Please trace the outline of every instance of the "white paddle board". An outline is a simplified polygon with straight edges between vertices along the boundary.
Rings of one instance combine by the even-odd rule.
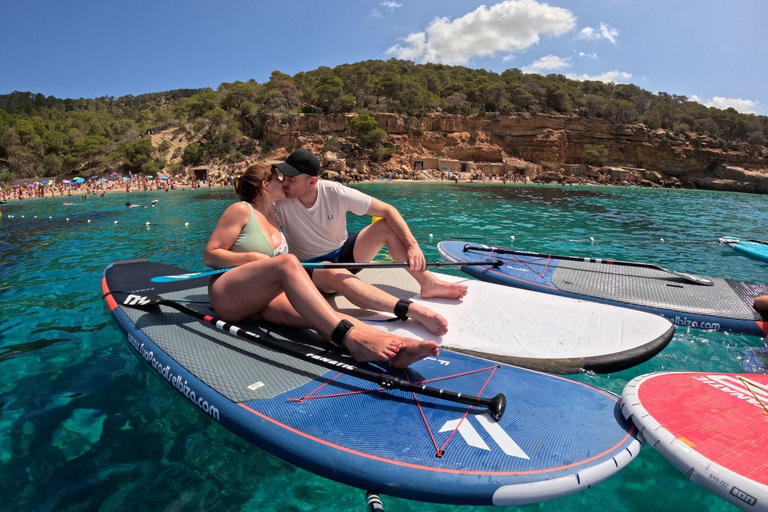
[[[414,320],[400,321],[392,315],[359,309],[339,295],[330,298],[331,302],[338,311],[352,315],[379,329],[396,335],[435,340],[442,346],[454,350],[532,369],[562,373],[572,373],[585,370],[603,373],[618,371],[646,361],[664,348],[672,338],[675,329],[672,323],[658,315],[582,300],[560,297],[439,273],[440,279],[466,284],[470,289],[462,300],[424,299],[418,294],[419,284],[403,269],[367,269],[357,274],[360,278],[396,296],[428,307],[447,318],[449,333],[438,338]]]

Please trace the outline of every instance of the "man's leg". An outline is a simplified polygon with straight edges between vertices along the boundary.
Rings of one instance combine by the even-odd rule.
[[[381,248],[386,245],[391,256],[395,261],[402,262],[407,261],[407,251],[405,246],[392,230],[385,219],[381,219],[360,231],[354,246],[354,259],[358,262],[371,262]],[[466,295],[468,286],[460,284],[448,282],[441,280],[430,271],[408,271],[419,282],[422,298],[437,298],[460,299]]]
[[[325,293],[333,293],[338,292],[355,305],[364,309],[386,312],[393,312],[398,301],[397,298],[359,279],[345,269],[317,269],[312,272],[312,279],[319,290]],[[447,333],[447,320],[441,315],[423,306],[413,303],[408,310],[408,316],[421,324],[433,334],[441,336]]]

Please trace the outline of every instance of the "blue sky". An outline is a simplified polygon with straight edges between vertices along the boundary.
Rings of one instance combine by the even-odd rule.
[[[445,0],[288,0],[271,2],[255,0],[3,0],[0,7],[0,94],[18,90],[72,98],[137,94],[181,88],[217,87],[222,82],[253,79],[263,83],[274,69],[290,73],[370,59],[405,58],[418,62],[458,64],[500,72],[513,66],[530,72],[559,73],[574,78],[633,83],[649,91],[683,95],[709,105],[768,115],[768,0],[511,0],[496,2]]]

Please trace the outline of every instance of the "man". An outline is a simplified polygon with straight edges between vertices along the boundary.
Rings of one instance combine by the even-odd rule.
[[[275,203],[291,252],[301,260],[324,261],[347,263],[371,261],[385,244],[394,261],[408,262],[408,272],[419,282],[422,298],[462,299],[468,290],[465,285],[443,281],[427,270],[424,255],[404,220],[396,208],[363,193],[334,182],[319,179],[320,167],[318,159],[306,149],[297,149],[284,162],[274,165],[284,176],[283,185],[286,199]],[[422,324],[433,334],[444,335],[447,331],[447,322],[445,318],[423,306],[399,299],[354,277],[353,273],[345,269],[323,269],[312,272],[313,282],[324,293],[338,292],[360,308],[391,312],[401,319],[412,318]],[[349,212],[381,218],[358,233],[348,236],[345,215]]]

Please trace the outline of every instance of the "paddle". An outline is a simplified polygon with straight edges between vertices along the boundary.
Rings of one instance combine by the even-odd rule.
[[[411,392],[459,403],[487,408],[494,419],[500,420],[506,407],[506,396],[501,393],[492,398],[486,398],[464,394],[411,382],[383,373],[368,370],[325,356],[317,354],[310,350],[305,351],[282,344],[270,336],[253,333],[233,324],[227,323],[168,299],[155,295],[138,295],[129,293],[121,304],[129,307],[144,308],[159,305],[164,305],[203,321],[223,331],[296,358],[368,381],[375,383],[385,389],[398,389],[402,391]]]
[[[332,269],[336,268],[351,269],[384,268],[408,268],[408,263],[386,262],[351,263],[307,262],[301,265],[306,269]],[[175,275],[157,276],[150,279],[151,282],[162,283],[181,281],[224,273],[237,267],[230,267],[221,269]],[[427,262],[426,267],[467,266],[491,266],[497,268],[504,264],[501,260],[492,260],[494,261],[470,262]]]
[[[509,254],[552,258],[570,261],[579,261],[593,263],[645,268],[651,268],[663,271],[685,280],[694,284],[706,286],[713,286],[714,284],[711,280],[695,275],[669,270],[653,264],[646,263],[599,259],[538,253],[534,252],[518,250],[471,246],[467,243],[464,247],[464,252],[471,250],[491,252],[502,254]]]

